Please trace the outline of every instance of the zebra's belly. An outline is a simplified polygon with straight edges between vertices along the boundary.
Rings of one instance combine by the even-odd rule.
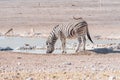
[[[70,39],[74,39],[78,37],[75,35],[68,35],[67,38]]]

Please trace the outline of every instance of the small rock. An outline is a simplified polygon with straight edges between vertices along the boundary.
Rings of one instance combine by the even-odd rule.
[[[72,63],[67,63],[67,65],[72,65]]]
[[[62,73],[64,74],[68,73],[66,72]]]
[[[21,63],[19,62],[16,64],[21,65]]]
[[[55,76],[53,76],[53,79],[57,77]]]
[[[20,75],[20,73],[17,73],[17,75]]]
[[[111,76],[110,75],[109,80],[116,80],[116,77],[115,76]]]
[[[17,59],[22,59],[22,57],[17,57]]]
[[[87,66],[84,66],[84,69],[87,69]]]
[[[72,65],[72,63],[71,62],[68,62],[64,63],[64,65]]]
[[[7,80],[10,78],[6,77],[3,79]]]
[[[34,79],[30,77],[25,80],[32,80]]]
[[[96,67],[93,65],[91,65],[91,70],[96,71]]]

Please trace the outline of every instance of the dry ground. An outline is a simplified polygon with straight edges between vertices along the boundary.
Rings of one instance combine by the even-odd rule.
[[[114,1],[108,0],[84,0],[52,0],[54,1],[48,0],[7,0],[1,0],[0,3],[0,31],[1,33],[5,33],[8,29],[13,28],[15,34],[23,34],[29,32],[31,28],[34,28],[36,33],[37,32],[44,34],[42,35],[47,34],[48,36],[48,34],[52,29],[55,25],[71,21],[73,17],[73,16],[78,17],[82,17],[88,22],[91,35],[97,36],[95,35],[108,36],[114,34],[117,36],[120,36],[116,34],[119,34],[120,34],[120,15],[119,17],[120,11],[120,0],[112,0]],[[101,3],[100,5],[100,1],[102,1]]]
[[[58,54],[49,54],[44,55],[32,54],[21,53],[5,52],[0,52],[0,80],[28,80],[26,79],[35,80],[120,80],[120,59],[119,61],[120,54],[115,53],[107,54],[99,54],[91,52],[87,52],[87,54],[64,54],[66,55]]]

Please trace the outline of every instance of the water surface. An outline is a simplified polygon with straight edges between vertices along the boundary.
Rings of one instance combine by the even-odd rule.
[[[33,38],[19,37],[2,37],[4,36],[0,37],[0,47],[6,48],[4,47],[9,47],[15,49],[12,51],[17,52],[23,52],[32,53],[36,53],[45,54],[46,52],[45,47],[46,49],[46,38]],[[79,42],[75,39],[71,39],[73,40],[67,40],[67,50],[68,48],[70,49],[66,51],[69,53],[74,53],[78,43]],[[120,40],[99,40],[93,39],[95,45],[96,44],[107,44],[114,43],[118,44],[120,41]],[[22,47],[26,44],[29,44],[31,46],[35,46],[40,48],[42,49],[36,50],[38,49],[34,50],[17,50],[17,48]],[[55,48],[61,48],[61,43],[59,39],[55,45]],[[61,53],[61,50],[59,49],[57,50],[55,50],[54,53]],[[91,45],[92,46],[94,45],[89,41],[87,39],[87,44]]]

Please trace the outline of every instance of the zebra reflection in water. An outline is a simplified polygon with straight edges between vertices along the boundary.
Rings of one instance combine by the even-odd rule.
[[[88,26],[87,22],[81,18],[74,18],[73,22],[68,23],[64,24],[56,25],[51,32],[46,42],[47,48],[46,54],[47,53],[51,53],[53,52],[55,48],[55,44],[58,38],[60,38],[62,45],[62,53],[66,53],[66,39],[68,39],[77,38],[79,43],[77,48],[76,51],[77,52],[81,51],[80,50],[81,43],[83,43],[83,50],[85,51],[86,38],[86,34],[88,38],[93,44],[93,42],[91,38],[89,33]]]

